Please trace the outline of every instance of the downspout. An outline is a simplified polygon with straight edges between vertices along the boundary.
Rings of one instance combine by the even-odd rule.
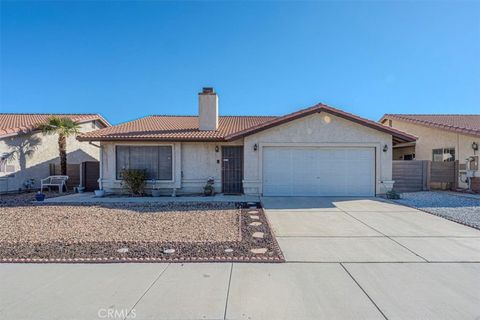
[[[100,149],[99,152],[100,150],[99,173],[99,177],[98,182],[99,186],[99,190],[103,190],[103,151],[103,146],[94,144],[92,141],[89,141],[89,144],[96,147]]]

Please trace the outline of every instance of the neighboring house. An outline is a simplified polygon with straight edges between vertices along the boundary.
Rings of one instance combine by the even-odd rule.
[[[393,160],[409,160],[452,161],[458,160],[461,168],[465,168],[466,159],[470,157],[479,155],[478,146],[480,143],[480,115],[457,115],[453,114],[447,115],[402,114],[385,114],[380,120],[381,123],[387,126],[407,132],[417,137],[417,142],[404,143],[394,146],[393,153]],[[465,183],[460,182],[460,186],[466,187]],[[475,177],[480,177],[478,170]]]
[[[58,134],[46,135],[38,130],[38,125],[47,121],[50,116],[68,117],[80,124],[81,133],[104,128],[110,125],[103,117],[97,114],[26,114],[0,113],[0,192],[17,191],[24,188],[24,183],[32,178],[36,181],[32,187],[38,188],[40,180],[50,175],[50,167],[51,163],[59,164]],[[79,164],[85,161],[99,161],[99,148],[85,142],[78,142],[75,137],[68,137],[67,142],[67,158],[68,164]]]
[[[201,193],[209,176],[214,176],[216,192],[240,193],[270,196],[372,196],[385,192],[383,181],[390,181],[392,176],[392,144],[411,142],[415,140],[413,136],[325,105],[321,104],[283,116],[218,116],[218,97],[212,88],[205,88],[199,95],[199,116],[150,116],[108,128],[80,135],[77,139],[81,141],[99,141],[101,146],[101,185],[108,192],[121,192],[121,171],[128,168],[146,169],[149,179],[147,187],[177,189],[179,193]]]

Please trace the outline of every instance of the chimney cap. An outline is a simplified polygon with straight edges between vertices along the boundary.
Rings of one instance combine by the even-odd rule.
[[[215,94],[214,88],[212,87],[203,87],[201,95],[202,94]]]

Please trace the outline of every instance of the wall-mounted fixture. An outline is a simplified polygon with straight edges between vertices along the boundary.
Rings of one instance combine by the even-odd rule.
[[[258,150],[258,145],[255,143],[253,147],[253,150],[256,151]]]
[[[383,152],[387,152],[388,150],[388,145],[385,144],[383,148]]]
[[[215,146],[215,152],[219,152],[219,146]]]
[[[479,147],[478,143],[474,142],[473,142],[471,146],[474,151],[478,151]]]
[[[324,122],[328,124],[332,121],[331,120],[330,116],[326,115],[323,117]]]

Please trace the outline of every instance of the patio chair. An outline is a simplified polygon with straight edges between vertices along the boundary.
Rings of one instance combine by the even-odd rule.
[[[41,180],[41,192],[43,192],[43,188],[46,187],[50,188],[50,187],[54,186],[58,187],[59,191],[59,193],[63,193],[64,186],[66,190],[66,182],[69,178],[69,176],[61,175],[53,175]]]

